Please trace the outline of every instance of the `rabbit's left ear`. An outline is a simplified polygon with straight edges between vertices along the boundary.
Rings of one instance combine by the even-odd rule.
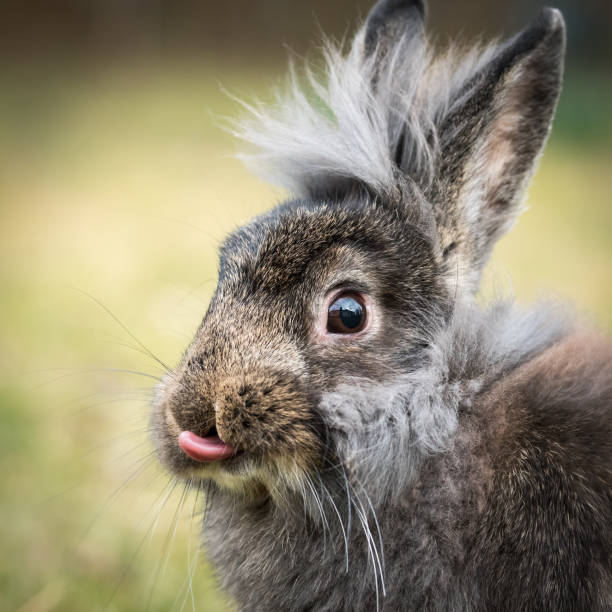
[[[469,289],[476,290],[482,269],[496,240],[510,227],[519,211],[526,185],[549,132],[561,85],[565,38],[564,21],[559,11],[545,8],[533,23],[501,47],[490,61],[465,83],[438,125],[439,145],[439,158],[434,191],[430,194],[441,244],[450,272],[458,276]]]

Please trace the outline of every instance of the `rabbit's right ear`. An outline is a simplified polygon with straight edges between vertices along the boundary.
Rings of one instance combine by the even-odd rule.
[[[482,270],[497,239],[507,231],[520,211],[523,195],[537,159],[549,133],[561,86],[565,43],[565,28],[561,13],[554,9],[544,9],[535,21],[499,48],[454,94],[450,107],[438,121],[438,158],[434,188],[429,197],[433,204],[439,236],[449,270],[469,291],[477,288]]]

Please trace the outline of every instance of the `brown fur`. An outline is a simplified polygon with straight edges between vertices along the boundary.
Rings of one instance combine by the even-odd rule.
[[[488,506],[479,519],[480,539],[472,554],[477,575],[490,574],[480,582],[487,610],[524,610],[527,601],[538,602],[540,610],[605,610],[611,601],[610,578],[612,571],[612,366],[612,346],[595,335],[578,333],[558,343],[499,382],[479,400],[479,410],[489,417],[490,434],[485,438],[493,474],[486,473]],[[523,586],[519,592],[511,586],[515,580]]]

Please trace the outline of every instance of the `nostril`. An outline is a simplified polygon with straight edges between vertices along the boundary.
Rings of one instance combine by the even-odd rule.
[[[196,369],[205,370],[205,356],[201,354],[191,358],[188,362],[188,368],[194,370],[192,369]]]
[[[252,393],[252,387],[249,385],[241,385],[238,390],[238,396],[243,397],[250,393]]]

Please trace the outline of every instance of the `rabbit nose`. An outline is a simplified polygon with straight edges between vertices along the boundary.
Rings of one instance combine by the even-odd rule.
[[[231,377],[220,383],[217,390],[215,417],[218,434],[222,440],[240,450],[250,451],[271,450],[279,450],[284,441],[288,443],[295,440],[294,430],[304,430],[304,422],[310,418],[309,403],[298,382],[292,376],[277,372],[261,371],[239,377]]]
[[[271,395],[271,389],[266,387],[262,389],[246,382],[235,384],[225,384],[221,395],[214,404],[215,417],[217,429],[221,438],[231,440],[244,439],[247,431],[266,424],[269,418],[270,409],[275,407],[265,399]]]

